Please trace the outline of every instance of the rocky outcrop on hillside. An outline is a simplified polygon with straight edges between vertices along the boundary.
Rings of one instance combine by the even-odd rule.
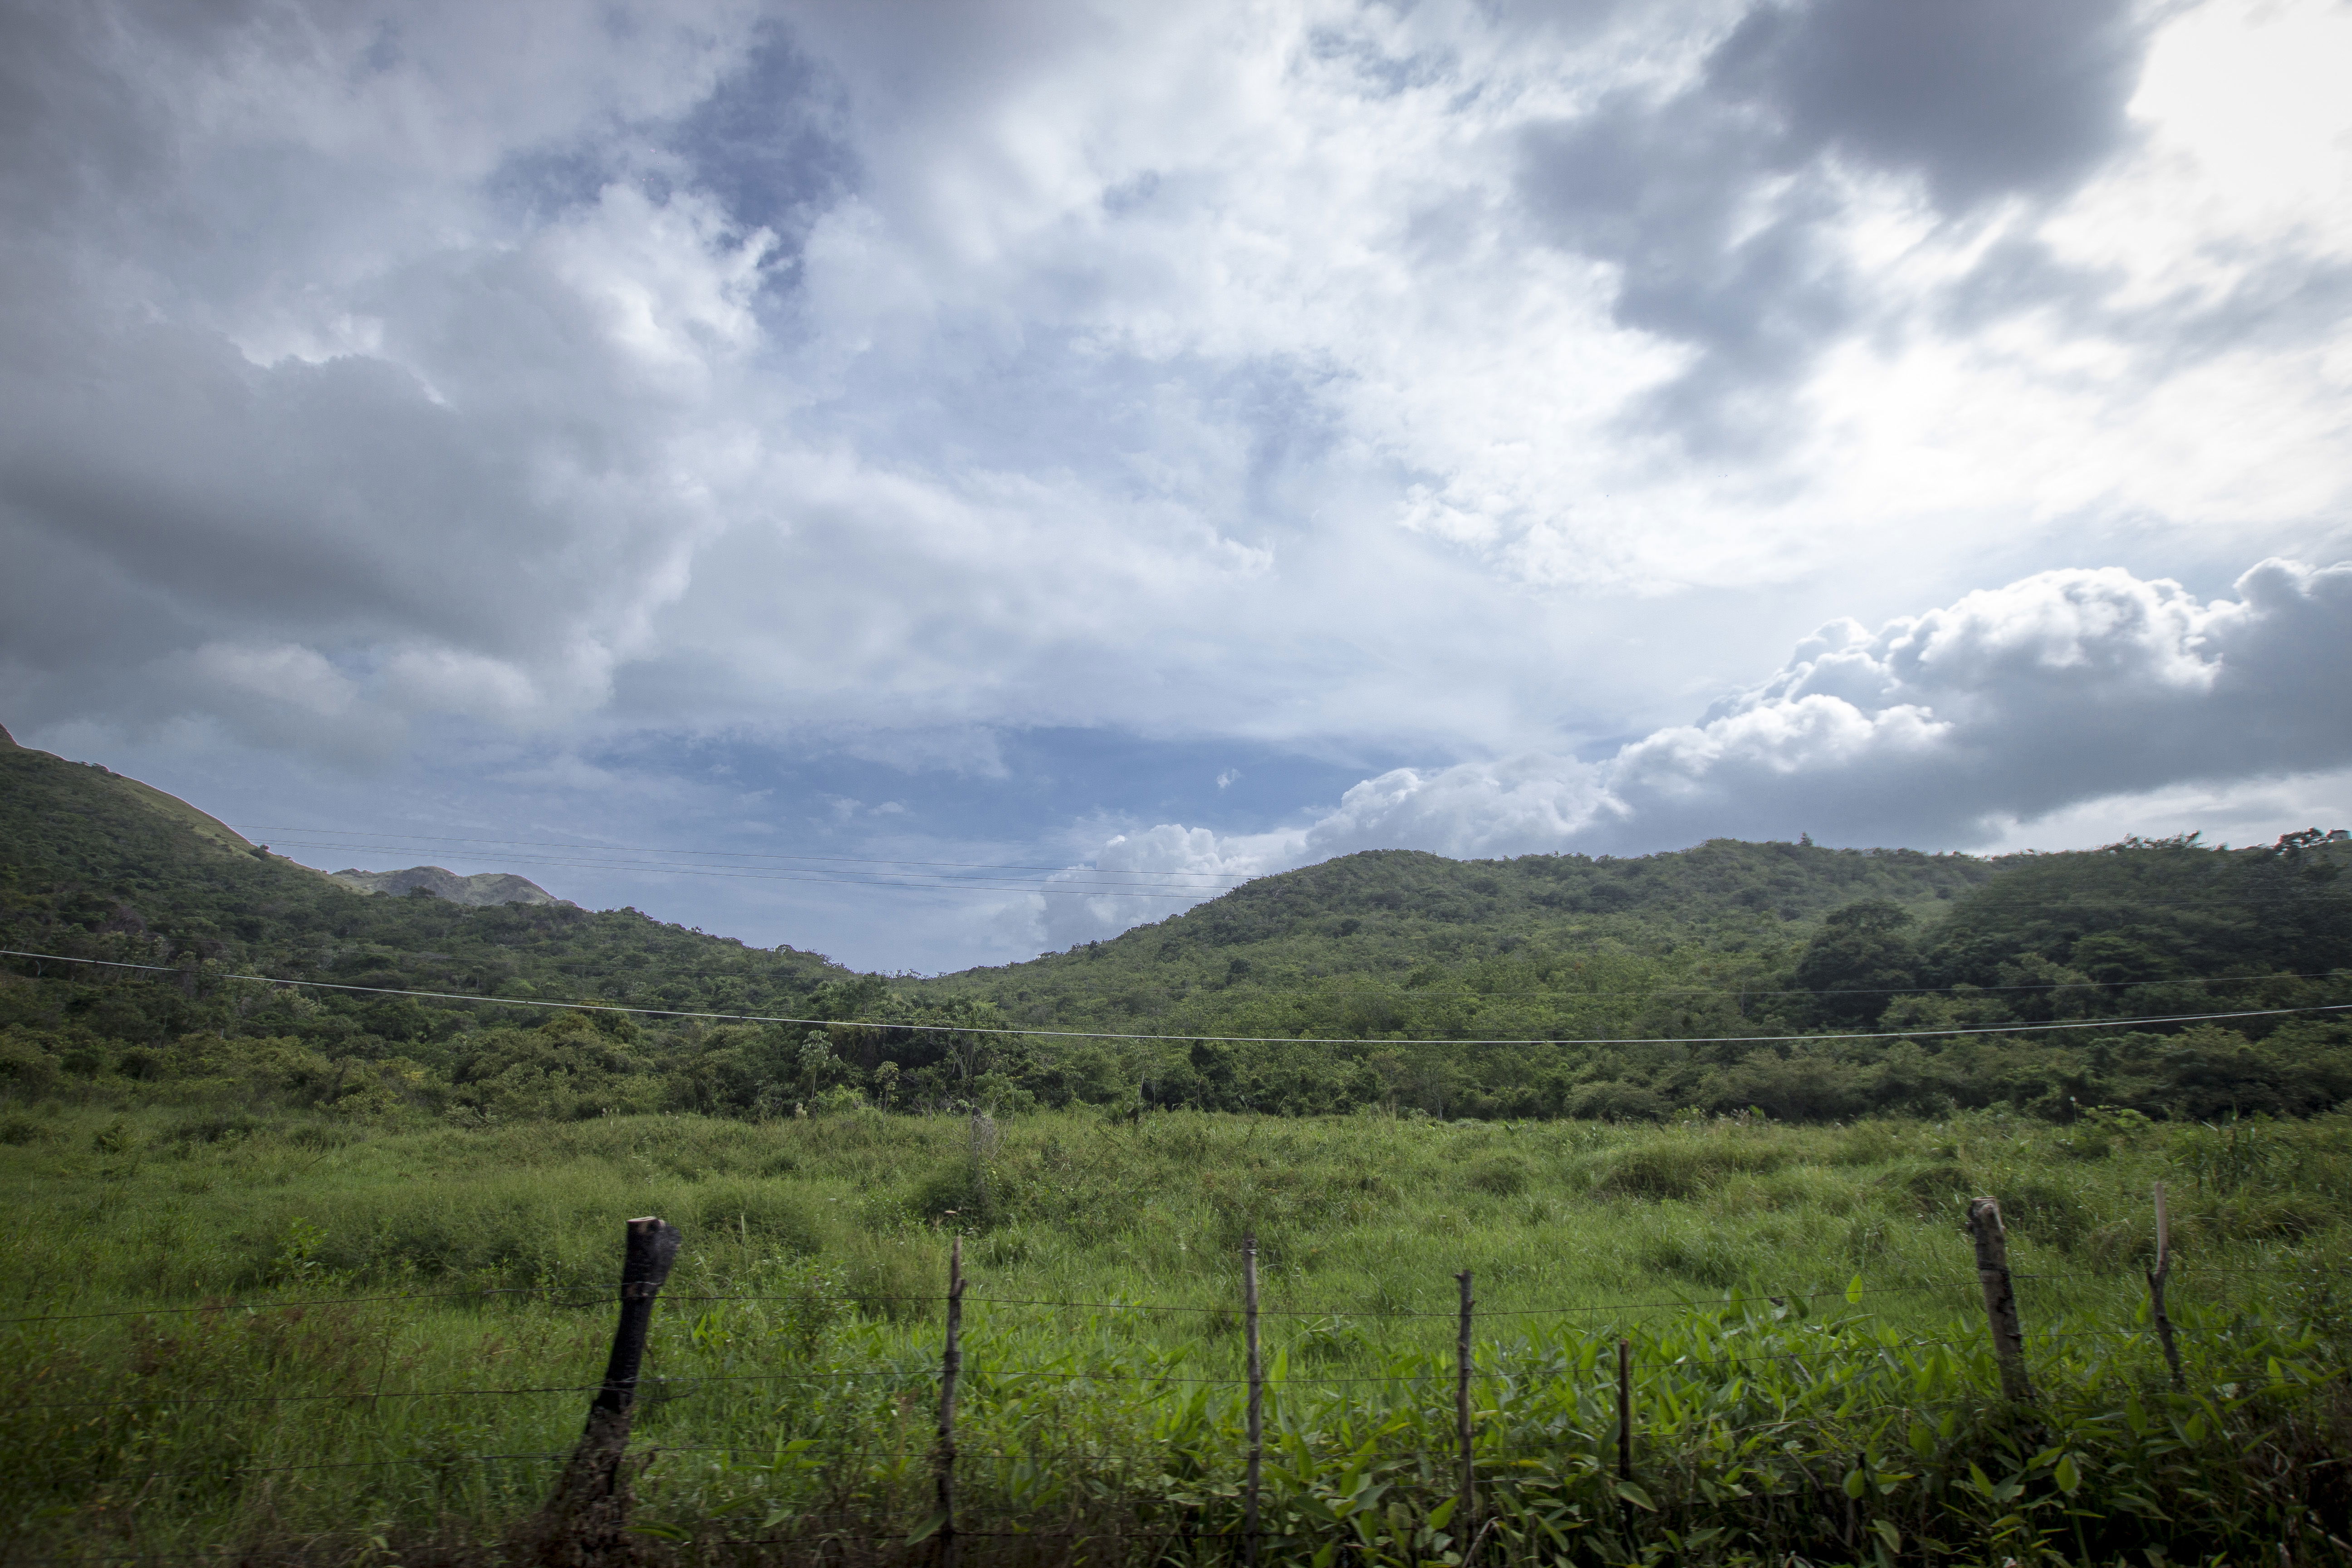
[[[427,866],[376,873],[350,868],[331,874],[334,880],[363,892],[404,896],[417,888],[460,905],[480,906],[512,904],[549,905],[564,903],[526,879],[510,874],[485,873],[462,878],[442,868]]]

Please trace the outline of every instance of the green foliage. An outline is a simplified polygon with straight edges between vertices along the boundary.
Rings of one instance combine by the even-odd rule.
[[[1888,998],[1917,986],[1918,953],[1908,929],[1915,923],[1909,911],[1882,900],[1863,900],[1844,906],[1825,917],[1790,973],[1795,985],[1814,994],[1816,1010],[1824,1020],[1845,1026],[1864,1023],[1885,1011]]]
[[[1451,1125],[1377,1115],[1311,1121],[1182,1113],[1123,1123],[1081,1109],[983,1130],[969,1116],[733,1120],[664,1114],[409,1131],[352,1131],[310,1112],[230,1117],[151,1107],[33,1112],[39,1135],[0,1145],[0,1175],[21,1198],[5,1251],[1,1343],[21,1391],[0,1413],[0,1546],[8,1555],[224,1553],[247,1562],[488,1561],[544,1495],[603,1363],[622,1216],[657,1212],[683,1226],[687,1245],[656,1313],[636,1441],[661,1458],[637,1479],[646,1541],[780,1535],[837,1555],[831,1535],[908,1537],[928,1519],[947,1229],[923,1215],[984,1168],[992,1220],[968,1238],[960,1516],[975,1559],[995,1560],[988,1531],[1196,1531],[1209,1544],[1238,1524],[1242,1408],[1237,1241],[1261,1237],[1268,1365],[1265,1561],[1308,1568],[1328,1548],[1381,1563],[1452,1552],[1454,1271],[1472,1268],[1480,1308],[1472,1415],[1483,1520],[1514,1558],[1622,1563],[1673,1540],[1696,1563],[1853,1562],[1855,1541],[1940,1561],[2252,1560],[2304,1529],[2343,1531],[2333,1464],[2352,1438],[2340,1279],[2352,1238],[2352,1129],[2342,1116],[2210,1128],[2103,1117],[2062,1129],[1990,1114],[1833,1129],[1686,1121],[1664,1127]],[[1969,1247],[1944,1200],[1974,1188],[2004,1203],[2039,1402],[2022,1412],[1999,1400]],[[2142,1315],[2148,1183],[2171,1180],[2186,1391],[2173,1392]],[[1616,1483],[1614,1345],[1633,1342],[1638,1437],[1631,1490]],[[76,1237],[76,1268],[32,1266],[60,1234]],[[2110,1140],[2095,1161],[2071,1148],[2082,1127]]]
[[[20,749],[0,752],[0,945],[165,967],[159,974],[14,960],[0,974],[0,1098],[315,1110],[352,1123],[478,1125],[677,1111],[752,1120],[977,1107],[1002,1116],[1085,1104],[1129,1115],[1175,1110],[1651,1122],[1685,1110],[1805,1122],[2000,1107],[2064,1122],[2103,1105],[2169,1121],[2315,1113],[2352,1099],[2352,1022],[2278,1011],[2352,1002],[2352,846],[2335,835],[2294,834],[2270,849],[2220,851],[2186,838],[2000,859],[1724,841],[1629,860],[1551,855],[1470,863],[1411,852],[1372,852],[1256,881],[1170,921],[1032,963],[927,980],[856,975],[791,948],[764,952],[635,913],[368,897],[250,847],[193,808],[104,772]],[[716,1014],[714,1018],[552,1012],[523,997]],[[2084,1031],[2065,1025],[2203,1013],[2247,1016]],[[1026,1027],[1165,1037],[1097,1041],[992,1032]],[[231,978],[267,973],[326,984],[296,989]],[[729,1022],[751,1014],[815,1022]]]

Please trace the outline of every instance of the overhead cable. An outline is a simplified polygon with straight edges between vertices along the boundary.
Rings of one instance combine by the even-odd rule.
[[[1192,1044],[1357,1044],[1452,1046],[1591,1046],[1629,1044],[1767,1044],[1963,1037],[2128,1027],[2352,1011],[2352,1003],[2345,1003],[2111,1019],[1798,1035],[1675,1037],[1257,1037],[975,1026],[943,1021],[846,1020],[632,1006],[624,1005],[491,996],[237,973],[220,973],[215,979],[467,1003],[706,1020],[736,1024],[776,1024],[824,1028]],[[175,974],[184,973],[173,967],[1,949],[0,955]]]

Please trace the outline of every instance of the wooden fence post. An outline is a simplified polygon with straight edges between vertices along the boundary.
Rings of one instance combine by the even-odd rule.
[[[2022,1349],[2022,1331],[2006,1255],[2005,1232],[1997,1201],[1988,1195],[1972,1199],[1968,1211],[1968,1226],[1974,1242],[1977,1264],[2000,1378],[2003,1398],[2019,1403],[2030,1402],[2033,1396],[2027,1375]]]
[[[1244,1504],[1244,1560],[1249,1568],[1255,1568],[1258,1559],[1263,1440],[1263,1370],[1260,1335],[1257,1247],[1253,1234],[1245,1239],[1244,1284],[1247,1377],[1246,1432],[1247,1442]]]
[[[1456,1276],[1459,1288],[1459,1313],[1457,1339],[1456,1421],[1460,1471],[1454,1535],[1463,1543],[1465,1568],[1476,1537],[1476,1506],[1474,1457],[1471,1388],[1473,1373],[1473,1272],[1465,1268]]]
[[[621,1553],[633,1494],[623,1461],[631,1429],[635,1400],[655,1300],[671,1270],[680,1245],[680,1231],[656,1217],[648,1216],[627,1221],[618,1320],[603,1383],[592,1404],[584,1431],[538,1521],[536,1558],[547,1564],[584,1564],[605,1561]]]
[[[2151,1302],[2153,1322],[2175,1389],[2185,1388],[2185,1380],[2174,1333],[2166,1308],[2165,1289],[2169,1265],[2168,1225],[2164,1186],[2160,1181],[2153,1185],[2156,1226],[2156,1257],[2154,1268],[2147,1273]]]
[[[961,1318],[964,1284],[961,1268],[961,1236],[951,1241],[937,1457],[937,1492],[940,1521],[938,1531],[940,1568],[954,1568],[957,1552],[954,1509],[954,1469],[957,1453],[954,1431],[957,1389],[961,1368]]]

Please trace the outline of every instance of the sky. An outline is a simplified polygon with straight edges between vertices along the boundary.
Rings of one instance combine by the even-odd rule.
[[[1167,917],[1244,879],[1361,849],[1643,855],[1722,836],[2000,853],[2190,831],[2239,843],[2352,816],[2352,7],[2338,0],[1746,0],[1079,2],[10,0],[0,22],[0,719],[20,742],[147,778],[310,865],[519,871],[563,897],[898,973],[1013,962]]]

